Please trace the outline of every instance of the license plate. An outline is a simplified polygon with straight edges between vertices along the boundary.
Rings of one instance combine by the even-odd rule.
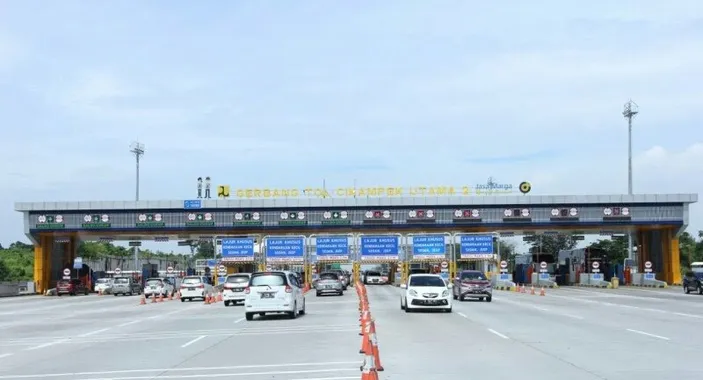
[[[194,288],[188,288],[189,291],[193,291],[196,289]]]
[[[261,296],[262,299],[270,299],[274,298],[274,293],[262,293]]]

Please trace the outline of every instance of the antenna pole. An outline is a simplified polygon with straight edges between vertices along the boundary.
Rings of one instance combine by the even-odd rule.
[[[145,153],[145,148],[144,144],[135,141],[130,144],[130,152],[134,154],[136,161],[136,169],[135,200],[139,202],[140,176],[140,159]],[[135,271],[138,271],[139,261],[139,249],[136,245],[134,248],[134,259]]]
[[[632,119],[639,113],[637,104],[630,99],[624,106],[623,115],[628,121],[628,195],[633,195],[633,180],[632,157]],[[632,260],[633,258],[634,260],[632,231],[628,231],[628,258]]]

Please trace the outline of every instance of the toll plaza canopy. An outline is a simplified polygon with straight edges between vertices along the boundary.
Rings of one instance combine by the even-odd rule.
[[[354,260],[391,263],[404,259],[402,245],[415,235],[433,235],[412,239],[419,247],[412,252],[419,256],[443,253],[435,241],[443,234],[499,234],[505,236],[553,232],[609,235],[633,232],[638,250],[640,272],[644,262],[651,261],[658,278],[670,283],[680,281],[678,236],[688,225],[689,205],[697,201],[697,194],[643,194],[635,195],[539,196],[477,196],[361,198],[214,199],[182,200],[71,202],[16,202],[15,210],[23,213],[25,233],[35,244],[35,281],[41,293],[60,277],[61,264],[74,259],[79,241],[106,239],[133,241],[152,240],[161,241],[210,238],[223,239],[252,236],[266,237],[268,256],[284,262],[304,262],[306,247],[319,245],[322,256],[327,255],[327,261]],[[241,261],[255,260],[249,240],[228,241],[229,251]],[[466,246],[477,250],[483,244],[479,238],[466,238]]]

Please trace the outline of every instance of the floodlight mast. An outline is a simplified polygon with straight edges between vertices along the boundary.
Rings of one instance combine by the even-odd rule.
[[[628,195],[633,195],[633,180],[632,157],[632,120],[639,112],[639,108],[637,104],[630,99],[624,106],[623,115],[628,121]],[[628,231],[628,258],[632,260],[634,257],[632,232]]]
[[[134,154],[136,161],[136,183],[135,200],[139,201],[140,175],[140,159],[145,153],[145,148],[144,144],[137,141],[133,141],[130,145],[130,152]],[[139,247],[135,246],[134,249],[134,259],[135,271],[139,270]]]

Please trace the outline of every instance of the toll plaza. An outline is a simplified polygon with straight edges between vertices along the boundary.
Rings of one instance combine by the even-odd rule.
[[[689,205],[697,200],[697,194],[651,194],[639,195],[546,196],[512,195],[337,198],[223,199],[104,202],[52,202],[16,203],[15,209],[24,215],[25,232],[35,245],[34,281],[37,292],[43,293],[63,277],[63,269],[74,267],[79,242],[92,240],[127,241],[136,244],[146,240],[157,241],[217,240],[221,242],[220,256],[207,271],[228,272],[284,268],[304,271],[306,281],[310,283],[314,266],[320,263],[353,263],[356,276],[362,264],[384,264],[394,273],[399,269],[403,280],[413,268],[439,269],[453,277],[459,270],[472,268],[497,273],[500,260],[495,241],[503,236],[539,236],[543,234],[632,234],[635,254],[627,261],[631,282],[645,284],[653,278],[670,284],[681,281],[677,235],[687,227]],[[581,273],[593,274],[592,260],[600,261],[601,274],[610,276],[610,270],[590,251],[579,266]],[[342,244],[343,239],[325,240],[346,235],[347,245]],[[574,282],[581,282],[580,274]]]

